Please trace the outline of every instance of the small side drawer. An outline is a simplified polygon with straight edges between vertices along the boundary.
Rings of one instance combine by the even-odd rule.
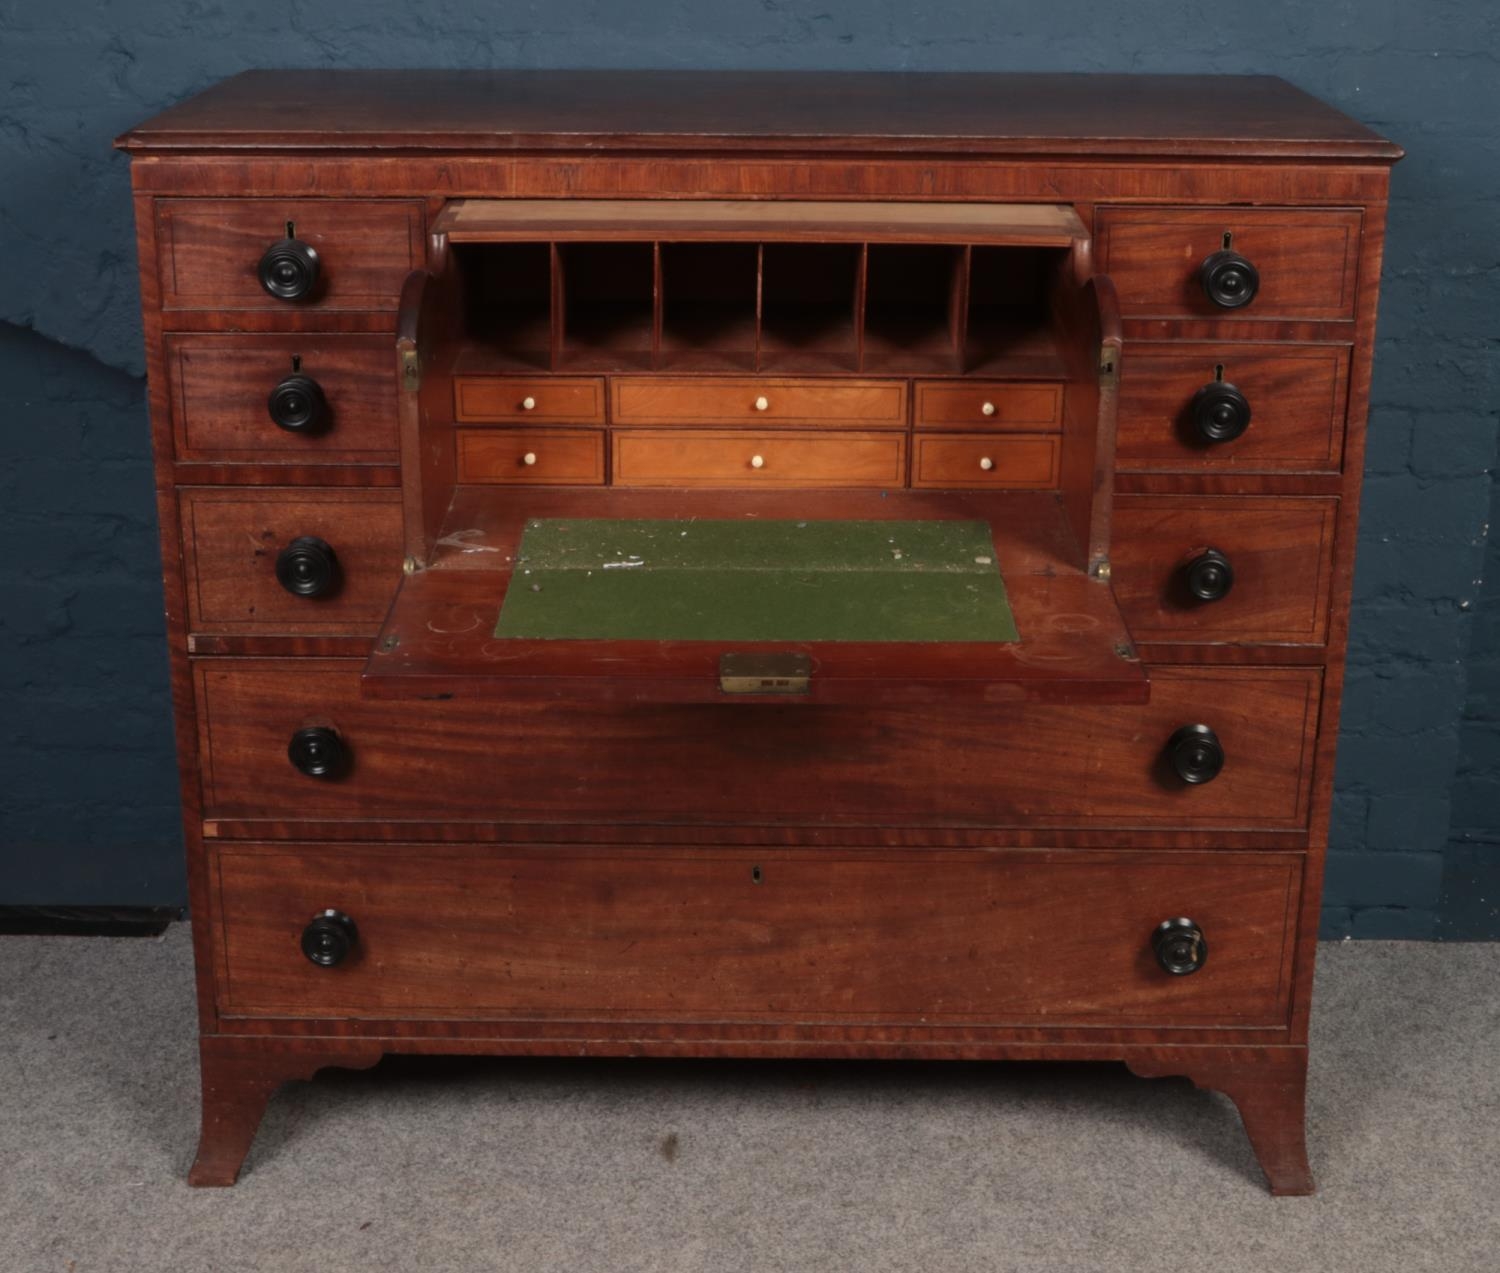
[[[917,428],[970,429],[993,431],[1047,432],[1061,429],[1063,386],[1059,384],[1006,382],[918,381],[914,387],[914,423]]]
[[[457,432],[458,482],[478,484],[521,484],[525,485],[574,484],[598,485],[604,482],[604,440],[602,430],[504,430],[462,429]]]
[[[862,428],[906,425],[906,382],[882,380],[670,377],[618,377],[611,380],[612,419],[615,424],[745,425],[761,428],[771,425],[817,425]]]
[[[458,845],[247,844],[215,844],[210,859],[223,968],[218,1007],[233,1015],[307,1017],[572,1017],[583,1030],[588,1019],[756,1023],[805,1014],[804,1031],[831,1021],[929,1026],[1067,1025],[1284,1026],[1288,1007],[1301,860],[1289,853],[867,850],[694,847],[672,848]],[[1169,974],[1152,952],[1152,934],[1163,921],[1181,915],[1198,925],[1210,954],[1190,976]],[[299,949],[304,926],[329,909],[348,917],[350,937],[331,968],[315,965]]]
[[[172,335],[166,338],[166,360],[172,388],[171,403],[176,459],[187,461],[226,463],[396,463],[399,443],[395,409],[395,362],[390,337],[320,334],[305,336],[248,336]],[[310,394],[322,395],[321,416],[290,430],[277,424],[270,400],[274,391],[295,376],[306,377],[316,388],[299,387],[305,402]]]
[[[913,442],[912,486],[922,488],[988,487],[1012,489],[1046,489],[1057,485],[1060,448],[1060,435],[954,435],[917,433]]]
[[[617,486],[724,487],[793,486],[818,487],[904,487],[905,461],[905,434],[893,432],[778,432],[758,433],[722,430],[616,430],[613,434],[612,482]]]
[[[405,276],[423,261],[423,204],[416,200],[163,199],[156,204],[163,309],[244,309],[295,312],[306,310],[395,310]],[[315,249],[319,259],[318,285],[307,298],[289,301],[270,296],[259,283],[258,268],[265,250],[287,237],[289,225],[297,239]]]
[[[507,422],[527,423],[540,421],[558,423],[603,424],[605,419],[604,382],[602,378],[569,378],[458,376],[454,382],[455,419],[460,423]]]
[[[1348,345],[1284,345],[1225,342],[1132,342],[1123,363],[1119,388],[1117,465],[1121,470],[1197,472],[1205,471],[1276,472],[1338,471],[1342,457],[1349,364]],[[1212,398],[1227,392],[1240,395],[1249,420],[1237,437],[1218,437],[1211,416]]]
[[[375,634],[402,576],[402,518],[399,491],[362,491],[299,488],[191,487],[179,489],[189,629],[195,632],[249,634]],[[319,595],[298,595],[277,580],[277,559],[296,539],[319,539],[332,550],[335,563],[329,588]]]
[[[1112,585],[1134,639],[1144,642],[1204,642],[1321,644],[1326,638],[1338,499],[1330,497],[1253,497],[1116,495],[1113,514]],[[1233,580],[1226,594],[1207,600],[1195,597],[1193,568],[1210,548],[1226,559]]]
[[[1098,209],[1095,224],[1099,269],[1114,281],[1123,314],[1171,317],[1348,319],[1353,318],[1362,215],[1358,210],[1108,207]],[[1259,275],[1259,288],[1251,301],[1237,308],[1222,308],[1207,297],[1199,271],[1210,256],[1225,249],[1248,259]]]

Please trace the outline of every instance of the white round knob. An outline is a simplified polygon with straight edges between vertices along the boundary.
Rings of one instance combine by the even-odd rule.
[[[762,456],[757,454],[752,456],[750,462],[752,468],[759,469],[764,467],[764,460]]]
[[[523,455],[522,460],[523,464],[527,466],[534,466],[537,461],[537,455],[533,452],[528,452]]]
[[[536,401],[534,397],[530,396],[526,396],[522,401],[521,405],[524,410],[533,410],[536,405]]]
[[[996,412],[996,408],[993,402],[985,401],[982,406],[982,414],[987,417],[993,416]]]
[[[979,467],[984,471],[991,471],[994,467],[994,462],[991,458],[986,456],[979,459]]]
[[[755,399],[754,408],[758,411],[766,411],[769,407],[769,402],[767,397],[763,396],[759,396]]]

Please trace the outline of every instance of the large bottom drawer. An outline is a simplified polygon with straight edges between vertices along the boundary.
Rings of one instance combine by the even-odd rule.
[[[197,664],[204,816],[210,819],[444,821],[919,827],[1073,826],[1292,829],[1305,827],[1322,676],[1318,668],[1161,668],[1153,670],[1149,705],[950,704],[874,708],[746,703],[660,706],[578,702],[386,701],[362,699],[358,663],[296,660],[203,660]],[[1190,724],[1213,729],[1226,757],[1217,778],[1193,785],[1179,778],[1165,756],[1169,738]],[[335,735],[343,758],[320,777],[299,772],[289,760],[289,742],[304,728]]]
[[[426,1018],[441,1016],[664,1020],[1224,1026],[1277,1026],[1285,1023],[1302,858],[1294,854],[594,848],[498,850],[487,846],[298,846],[248,843],[212,852],[221,951],[220,1012],[243,1016]],[[1158,924],[1185,916],[1201,929],[1201,967],[1186,975],[1165,971],[1152,945]],[[343,956],[332,967],[315,964],[301,949],[305,926],[330,909],[353,942],[323,947]]]

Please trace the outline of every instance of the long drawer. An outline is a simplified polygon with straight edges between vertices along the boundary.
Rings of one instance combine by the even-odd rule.
[[[313,846],[250,843],[218,846],[211,857],[223,969],[219,1009],[240,1016],[493,1017],[687,1020],[1086,1025],[1275,1026],[1285,1023],[1301,864],[1298,855],[715,849],[497,849],[480,846]],[[1188,975],[1171,975],[1157,962],[1150,939],[1158,924],[1181,915],[1202,931],[1203,964]],[[313,963],[300,949],[304,926],[329,909],[352,944],[333,967]]]
[[[906,382],[881,380],[690,377],[617,377],[611,380],[611,417],[616,424],[725,426],[744,425],[759,428],[780,425],[808,425],[862,428],[906,425]]]
[[[577,823],[998,827],[1011,826],[1115,826],[1295,829],[1306,825],[1321,677],[1319,668],[1153,668],[1151,700],[1147,706],[957,705],[870,708],[742,703],[645,707],[584,702],[377,701],[360,697],[360,664],[336,661],[206,660],[196,664],[205,817],[212,819],[351,819]],[[1187,785],[1171,771],[1164,749],[1180,726],[1205,724],[1215,731],[1228,759],[1213,781]],[[325,777],[306,776],[288,760],[292,735],[305,727],[335,732],[347,760]]]

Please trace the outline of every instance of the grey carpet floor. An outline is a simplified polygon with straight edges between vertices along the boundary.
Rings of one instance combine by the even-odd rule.
[[[377,1070],[288,1085],[274,1100],[237,1189],[191,1191],[182,1180],[195,1146],[197,1108],[190,951],[183,926],[159,940],[0,938],[0,1273],[402,1270],[634,1271],[864,1270],[1201,1273],[1498,1269],[1500,1258],[1500,945],[1341,944],[1321,949],[1309,1115],[1317,1197],[1274,1200],[1266,1194],[1231,1105],[1180,1080],[1139,1081],[1115,1066],[484,1060],[386,1061]]]

